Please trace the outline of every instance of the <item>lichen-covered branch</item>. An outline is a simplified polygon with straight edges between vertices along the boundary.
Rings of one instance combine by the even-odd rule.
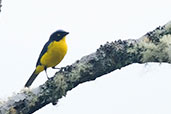
[[[0,0],[0,11],[1,13],[2,1],[2,0]]]
[[[81,83],[94,80],[99,77],[128,65],[134,63],[158,62],[164,62],[171,63],[171,21],[162,27],[157,28],[153,31],[148,33],[141,38],[137,40],[130,39],[123,41],[120,40],[109,43],[108,42],[104,45],[101,45],[99,49],[95,52],[89,55],[83,57],[71,65],[69,65],[57,72],[54,77],[46,81],[46,83],[42,85],[37,88],[30,90],[31,89],[26,89],[10,98],[8,101],[2,103],[0,107],[0,113],[4,114],[8,113],[17,114],[19,113],[24,114],[30,114],[50,103],[56,104],[61,97],[66,95],[67,91],[71,90]]]

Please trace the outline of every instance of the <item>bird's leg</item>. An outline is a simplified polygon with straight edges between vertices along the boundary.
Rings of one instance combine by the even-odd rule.
[[[54,66],[51,68],[56,69],[61,69]]]
[[[48,76],[47,71],[47,67],[45,67],[45,72],[48,80],[49,79],[50,79]]]
[[[60,71],[64,70],[65,67],[58,68],[54,66],[54,67],[51,68],[55,69],[59,69]]]

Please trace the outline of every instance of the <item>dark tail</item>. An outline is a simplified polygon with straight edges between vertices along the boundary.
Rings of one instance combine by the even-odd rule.
[[[36,72],[34,71],[27,82],[26,83],[24,87],[30,87],[31,85],[38,75],[39,74],[34,73]]]

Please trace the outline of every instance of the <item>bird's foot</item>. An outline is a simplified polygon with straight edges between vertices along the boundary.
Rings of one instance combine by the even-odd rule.
[[[52,67],[54,69],[60,69],[62,68]]]

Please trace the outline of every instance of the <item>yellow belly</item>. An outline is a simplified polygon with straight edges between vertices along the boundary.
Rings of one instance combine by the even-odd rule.
[[[67,51],[67,45],[65,41],[65,38],[61,39],[63,40],[57,41],[53,41],[53,42],[49,44],[47,52],[41,57],[40,62],[42,65],[48,67],[46,68],[50,67],[53,67],[60,63],[62,59],[63,59]]]

